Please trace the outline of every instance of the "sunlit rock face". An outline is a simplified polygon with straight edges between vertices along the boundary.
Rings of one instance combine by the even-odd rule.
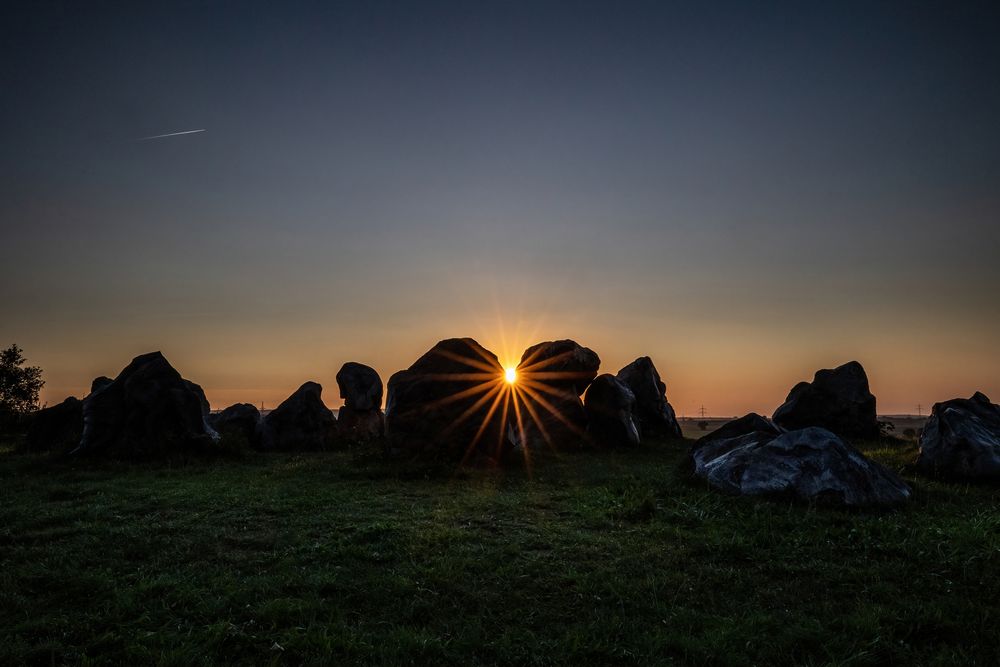
[[[229,406],[220,412],[209,416],[209,423],[229,445],[239,447],[257,447],[261,419],[259,411],[256,406],[246,403],[239,403]]]
[[[74,397],[70,397],[57,405],[42,409],[32,416],[26,439],[26,449],[30,452],[39,452],[48,451],[58,453],[67,453],[79,444],[83,428],[83,402]]]
[[[634,393],[636,401],[635,413],[639,424],[641,435],[646,438],[651,436],[673,438],[682,438],[681,428],[676,419],[675,412],[666,397],[666,387],[652,361],[649,357],[640,357],[620,370],[616,376]]]
[[[364,441],[380,438],[384,431],[384,419],[381,409],[383,390],[381,378],[373,368],[356,362],[348,362],[343,365],[336,377],[341,397],[345,402],[339,413],[338,425],[340,434],[345,439],[355,441]]]
[[[521,418],[512,430],[521,446],[532,448],[546,447],[558,450],[577,449],[589,444],[587,433],[587,413],[580,397],[597,375],[601,360],[595,352],[571,340],[559,340],[536,344],[525,351],[516,369],[518,404]]]
[[[323,450],[332,448],[336,442],[336,419],[331,411],[322,400],[322,385],[310,381],[305,383],[277,407],[266,415],[261,422],[259,441],[261,449],[280,451]]]
[[[505,421],[511,393],[504,379],[504,371],[495,355],[471,338],[455,338],[440,341],[406,370],[395,373],[387,382],[386,431],[390,450],[407,454],[463,460],[479,456],[502,457],[506,441]]]
[[[959,398],[935,404],[920,438],[920,452],[916,462],[918,469],[930,474],[950,478],[989,481],[1000,481],[1000,405],[991,403],[989,398],[978,391],[970,399]]]
[[[614,376],[607,374],[598,376],[589,386],[585,395],[584,402],[588,420],[588,433],[592,442],[597,446],[609,448],[638,446],[640,442],[640,435],[634,412],[636,405],[636,398],[627,385]]]
[[[83,403],[84,428],[80,444],[74,453],[134,459],[151,457],[179,452],[204,452],[213,449],[218,436],[206,421],[207,401],[197,385],[183,379],[159,351],[136,357],[111,383],[88,396]]]
[[[698,440],[690,454],[693,473],[717,490],[729,494],[805,501],[828,505],[858,508],[891,506],[907,501],[912,491],[897,475],[869,459],[828,430],[815,427],[779,433],[757,430],[726,438]]]
[[[833,369],[823,369],[816,372],[812,383],[802,382],[793,387],[785,401],[774,413],[772,419],[779,426],[788,430],[805,428],[811,426],[822,427],[848,439],[877,439],[879,435],[875,396],[871,394],[866,373],[860,363],[853,361]]]

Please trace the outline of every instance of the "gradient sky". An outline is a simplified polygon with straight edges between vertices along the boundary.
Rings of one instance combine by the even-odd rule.
[[[0,16],[0,346],[16,341],[46,374],[45,402],[85,394],[94,375],[115,375],[138,353],[161,349],[184,376],[202,384],[215,408],[240,400],[273,406],[308,378],[323,383],[328,405],[341,405],[333,375],[348,359],[373,365],[385,379],[444,337],[473,336],[508,362],[536,341],[569,336],[596,350],[611,373],[641,354],[655,359],[679,414],[772,412],[793,384],[818,369],[857,359],[865,364],[882,413],[906,412],[979,389],[1000,400],[1000,12],[996,3],[880,3],[454,2],[263,3],[51,2],[3,2]],[[139,137],[202,128],[202,133],[145,141]]]

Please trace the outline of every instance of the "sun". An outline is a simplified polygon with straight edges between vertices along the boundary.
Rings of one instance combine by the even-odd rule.
[[[516,380],[517,376],[516,368],[509,367],[505,369],[504,377],[505,381],[509,384],[514,384]]]

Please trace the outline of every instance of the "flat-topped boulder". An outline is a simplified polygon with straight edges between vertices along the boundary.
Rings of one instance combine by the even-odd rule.
[[[1000,481],[1000,405],[993,404],[986,395],[978,392],[968,399],[957,398],[935,404],[920,437],[920,451],[915,467],[926,473],[947,478],[984,481]]]
[[[336,377],[341,397],[345,402],[339,413],[338,425],[341,436],[348,440],[359,441],[378,439],[384,434],[384,417],[381,409],[383,390],[381,378],[373,368],[356,362],[347,362],[342,367]]]
[[[69,397],[59,404],[39,410],[32,416],[25,440],[26,450],[33,453],[42,452],[66,453],[74,449],[79,443],[83,429],[83,402],[75,397]]]
[[[160,352],[152,352],[135,358],[111,383],[89,395],[83,402],[83,433],[75,454],[137,459],[184,452],[189,453],[207,452],[213,449],[218,436],[206,421],[204,395],[197,386],[181,377]]]
[[[322,385],[308,380],[276,408],[268,413],[261,421],[259,440],[260,447],[265,450],[283,451],[325,450],[335,446],[337,425],[335,416],[322,400]]]
[[[632,392],[636,400],[635,414],[643,437],[654,436],[672,438],[682,438],[682,432],[674,411],[666,397],[666,386],[649,356],[644,356],[637,359],[620,370],[617,376]]]
[[[239,446],[257,446],[261,417],[257,407],[248,403],[237,403],[209,416],[209,423],[213,428],[224,440]]]
[[[693,474],[717,490],[728,494],[814,502],[818,504],[856,508],[888,507],[908,500],[912,491],[896,474],[868,458],[827,429],[811,427],[778,434],[757,430],[727,438],[700,440],[690,452]]]
[[[876,413],[876,399],[869,389],[868,378],[862,365],[855,360],[833,369],[823,369],[816,372],[812,382],[802,382],[793,387],[785,401],[771,416],[775,424],[787,430],[794,430],[812,426],[825,428],[844,438],[853,439],[878,439],[879,429]]]
[[[591,383],[585,395],[584,402],[588,420],[588,433],[592,441],[599,446],[609,448],[638,446],[640,442],[640,434],[634,413],[637,399],[627,385],[616,377],[609,374],[601,374]]]
[[[461,460],[480,455],[497,458],[502,456],[505,445],[505,426],[503,404],[511,392],[504,380],[504,371],[495,355],[472,338],[453,338],[438,342],[407,369],[393,374],[388,381],[385,421],[390,450],[408,454]]]

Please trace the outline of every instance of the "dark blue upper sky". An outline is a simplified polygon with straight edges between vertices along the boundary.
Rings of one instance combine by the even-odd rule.
[[[199,371],[210,396],[275,395],[350,358],[370,362],[388,375],[442,337],[470,334],[485,338],[497,317],[520,336],[573,336],[599,350],[611,370],[643,353],[665,366],[681,402],[717,402],[720,412],[761,408],[811,369],[857,357],[868,367],[884,406],[903,408],[979,388],[1000,390],[1000,298],[1000,14],[995,3],[919,3],[413,2],[303,3],[7,2],[0,11],[0,209],[5,250],[0,268],[0,340],[15,339],[50,370],[50,391],[87,386],[90,372],[112,373],[135,353],[159,347]],[[202,128],[204,133],[147,141],[139,137]]]

